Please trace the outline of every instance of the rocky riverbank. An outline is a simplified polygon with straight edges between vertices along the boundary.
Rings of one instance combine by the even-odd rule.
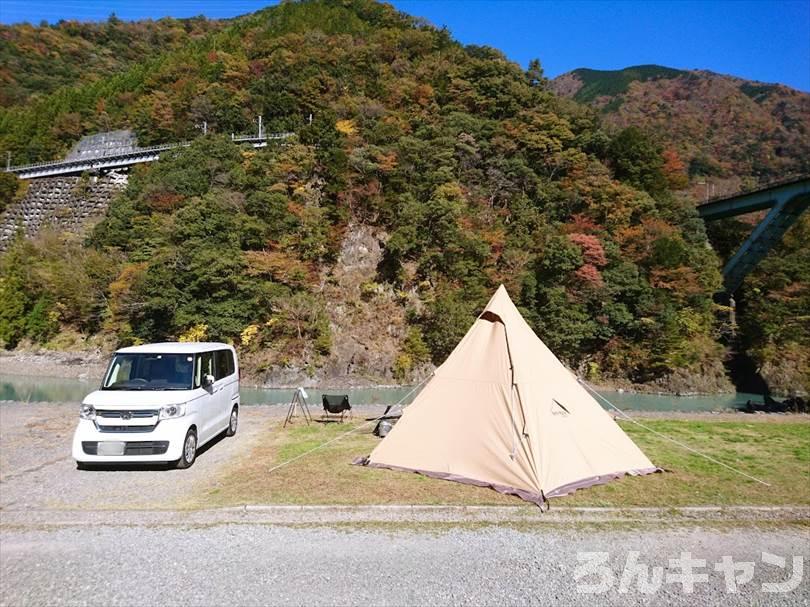
[[[0,351],[0,375],[14,375],[85,380],[93,382],[100,382],[112,353],[98,348],[91,350],[61,351],[41,349],[20,349],[12,351]],[[255,369],[253,358],[249,356],[242,359],[242,382],[244,386],[257,387],[268,387],[327,386],[331,388],[348,388],[378,386],[387,382],[374,381],[361,373],[344,374],[324,372],[314,377],[307,377],[303,369],[278,369],[260,372]],[[589,382],[599,391],[622,391],[642,394],[686,396],[728,394],[736,391],[729,381],[702,381],[698,378],[679,377],[653,384],[634,384],[625,380],[605,379]],[[424,368],[412,383],[416,383],[429,374],[431,369]],[[332,365],[332,370],[337,369],[337,365]],[[396,383],[389,378],[391,384]]]
[[[64,352],[45,350],[36,350],[34,351],[0,351],[0,375],[14,375],[37,376],[100,381],[106,368],[109,358],[109,354],[99,350],[91,351]]]
[[[101,350],[61,351],[39,349],[31,350],[0,351],[0,375],[14,375],[100,381],[112,353]],[[318,385],[333,388],[350,388],[382,385],[379,381],[375,382],[362,374],[336,374],[324,373],[314,377],[306,377],[302,370],[279,370],[258,372],[253,368],[251,357],[241,359],[243,385],[259,387],[295,387],[299,385],[312,386]],[[700,394],[725,394],[734,392],[733,386],[716,384],[695,386],[658,384],[654,385],[641,385],[619,380],[600,380],[590,382],[599,390],[632,392],[646,394],[689,396]],[[428,374],[430,370],[424,369],[424,374],[416,379],[415,383]]]

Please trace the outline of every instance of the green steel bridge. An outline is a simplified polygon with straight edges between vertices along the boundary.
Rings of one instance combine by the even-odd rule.
[[[723,270],[724,290],[731,295],[740,287],[746,275],[750,273],[810,205],[810,175],[768,185],[760,189],[715,199],[697,207],[699,214],[706,222],[745,214],[770,209],[748,238],[726,264]]]

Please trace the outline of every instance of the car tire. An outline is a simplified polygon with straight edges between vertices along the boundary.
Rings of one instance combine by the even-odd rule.
[[[238,425],[238,407],[234,406],[232,409],[229,420],[229,424],[226,433],[226,437],[231,437],[235,435],[237,431]]]
[[[196,458],[197,450],[197,436],[194,429],[190,427],[184,439],[181,457],[176,463],[176,467],[179,469],[186,469],[193,465]]]

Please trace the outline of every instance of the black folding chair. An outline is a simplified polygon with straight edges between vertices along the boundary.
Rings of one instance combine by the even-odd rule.
[[[322,419],[329,420],[331,415],[339,416],[340,423],[344,421],[344,416],[347,411],[351,411],[351,407],[348,395],[331,395],[323,394],[322,399],[324,413]]]

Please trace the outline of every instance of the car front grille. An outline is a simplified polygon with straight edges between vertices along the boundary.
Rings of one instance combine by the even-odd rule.
[[[97,424],[98,431],[106,433],[146,433],[151,432],[155,429],[156,425],[103,425]]]
[[[169,441],[138,441],[136,442],[127,442],[125,448],[125,455],[161,455],[167,452]]]
[[[161,455],[167,452],[169,441],[133,441],[125,443],[124,456],[150,455]],[[88,455],[97,455],[98,447],[98,441],[83,441],[82,446],[84,453]]]
[[[96,416],[103,418],[126,419],[130,419],[156,417],[159,415],[159,410],[106,410],[100,409],[96,411]]]

